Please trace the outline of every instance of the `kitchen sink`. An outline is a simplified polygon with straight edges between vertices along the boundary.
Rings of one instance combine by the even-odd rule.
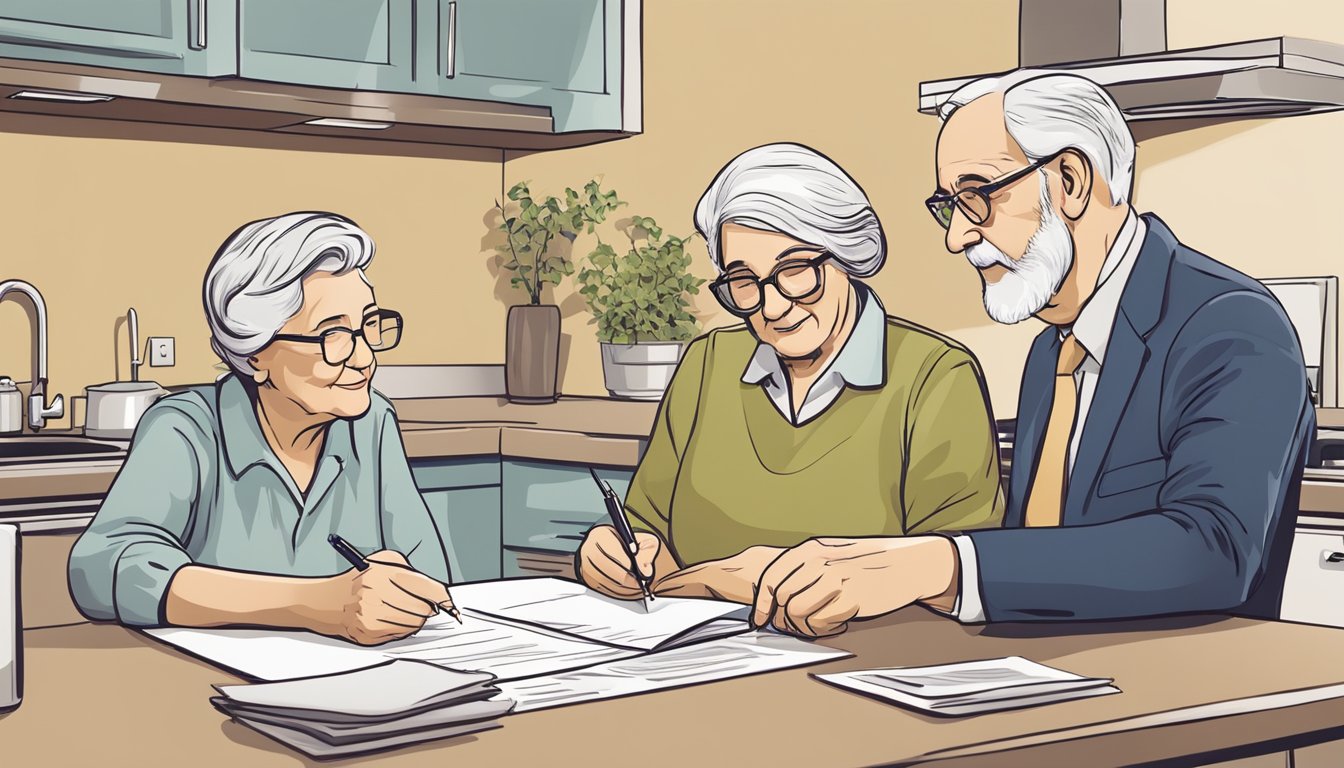
[[[0,463],[10,463],[18,461],[83,460],[101,458],[114,458],[126,453],[126,443],[93,439],[70,435],[25,435],[16,437],[0,437]]]

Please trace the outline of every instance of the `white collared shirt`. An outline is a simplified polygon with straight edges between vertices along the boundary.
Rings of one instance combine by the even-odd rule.
[[[1082,364],[1074,374],[1078,389],[1078,402],[1070,446],[1067,471],[1071,473],[1104,362],[1107,346],[1118,313],[1121,298],[1146,236],[1146,225],[1131,208],[1108,253],[1099,275],[1097,287],[1084,306],[1071,329],[1060,329],[1061,339],[1072,332],[1087,353]],[[952,615],[963,623],[984,622],[985,616],[979,587],[978,561],[972,540],[968,535],[953,536],[958,552],[961,586]]]
[[[885,382],[885,310],[873,292],[861,283],[852,282],[852,299],[858,303],[858,316],[849,336],[810,388],[796,415],[793,410],[789,380],[777,353],[773,347],[763,342],[759,343],[742,376],[743,383],[761,385],[779,412],[795,426],[806,423],[821,414],[835,402],[846,386],[866,388],[880,386]]]

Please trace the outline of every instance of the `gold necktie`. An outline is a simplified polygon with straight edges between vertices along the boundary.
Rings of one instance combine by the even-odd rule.
[[[1086,356],[1086,351],[1071,334],[1061,343],[1054,381],[1052,405],[1025,513],[1025,525],[1029,527],[1057,526],[1061,523],[1066,480],[1066,470],[1069,447],[1077,411],[1077,386],[1074,375]]]

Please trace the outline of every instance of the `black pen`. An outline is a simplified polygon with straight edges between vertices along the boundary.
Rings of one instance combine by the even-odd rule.
[[[607,483],[599,477],[594,469],[590,467],[590,473],[602,492],[606,509],[619,538],[629,554],[631,563],[631,572],[636,578],[647,600],[652,600],[651,579],[640,572],[637,560],[638,545],[623,511],[621,503]]]
[[[328,543],[354,567],[361,572],[368,568],[368,560],[339,535],[333,533],[328,536]],[[460,623],[464,622],[455,606],[447,612]]]

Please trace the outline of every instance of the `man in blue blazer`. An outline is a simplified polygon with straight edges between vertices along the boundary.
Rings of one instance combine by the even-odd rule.
[[[1198,612],[1277,616],[1305,456],[1316,426],[1299,341],[1282,307],[1260,283],[1181,244],[1162,220],[1131,208],[1135,145],[1123,116],[1104,89],[1079,76],[1025,70],[964,85],[943,108],[937,156],[938,191],[926,204],[946,233],[947,248],[966,257],[981,273],[986,310],[996,321],[1013,324],[1034,316],[1048,324],[1031,347],[1023,376],[1004,528],[953,536],[816,540],[789,551],[768,567],[760,579],[754,621],[805,634],[824,635],[844,630],[846,622],[921,602],[965,621],[1094,620]]]

